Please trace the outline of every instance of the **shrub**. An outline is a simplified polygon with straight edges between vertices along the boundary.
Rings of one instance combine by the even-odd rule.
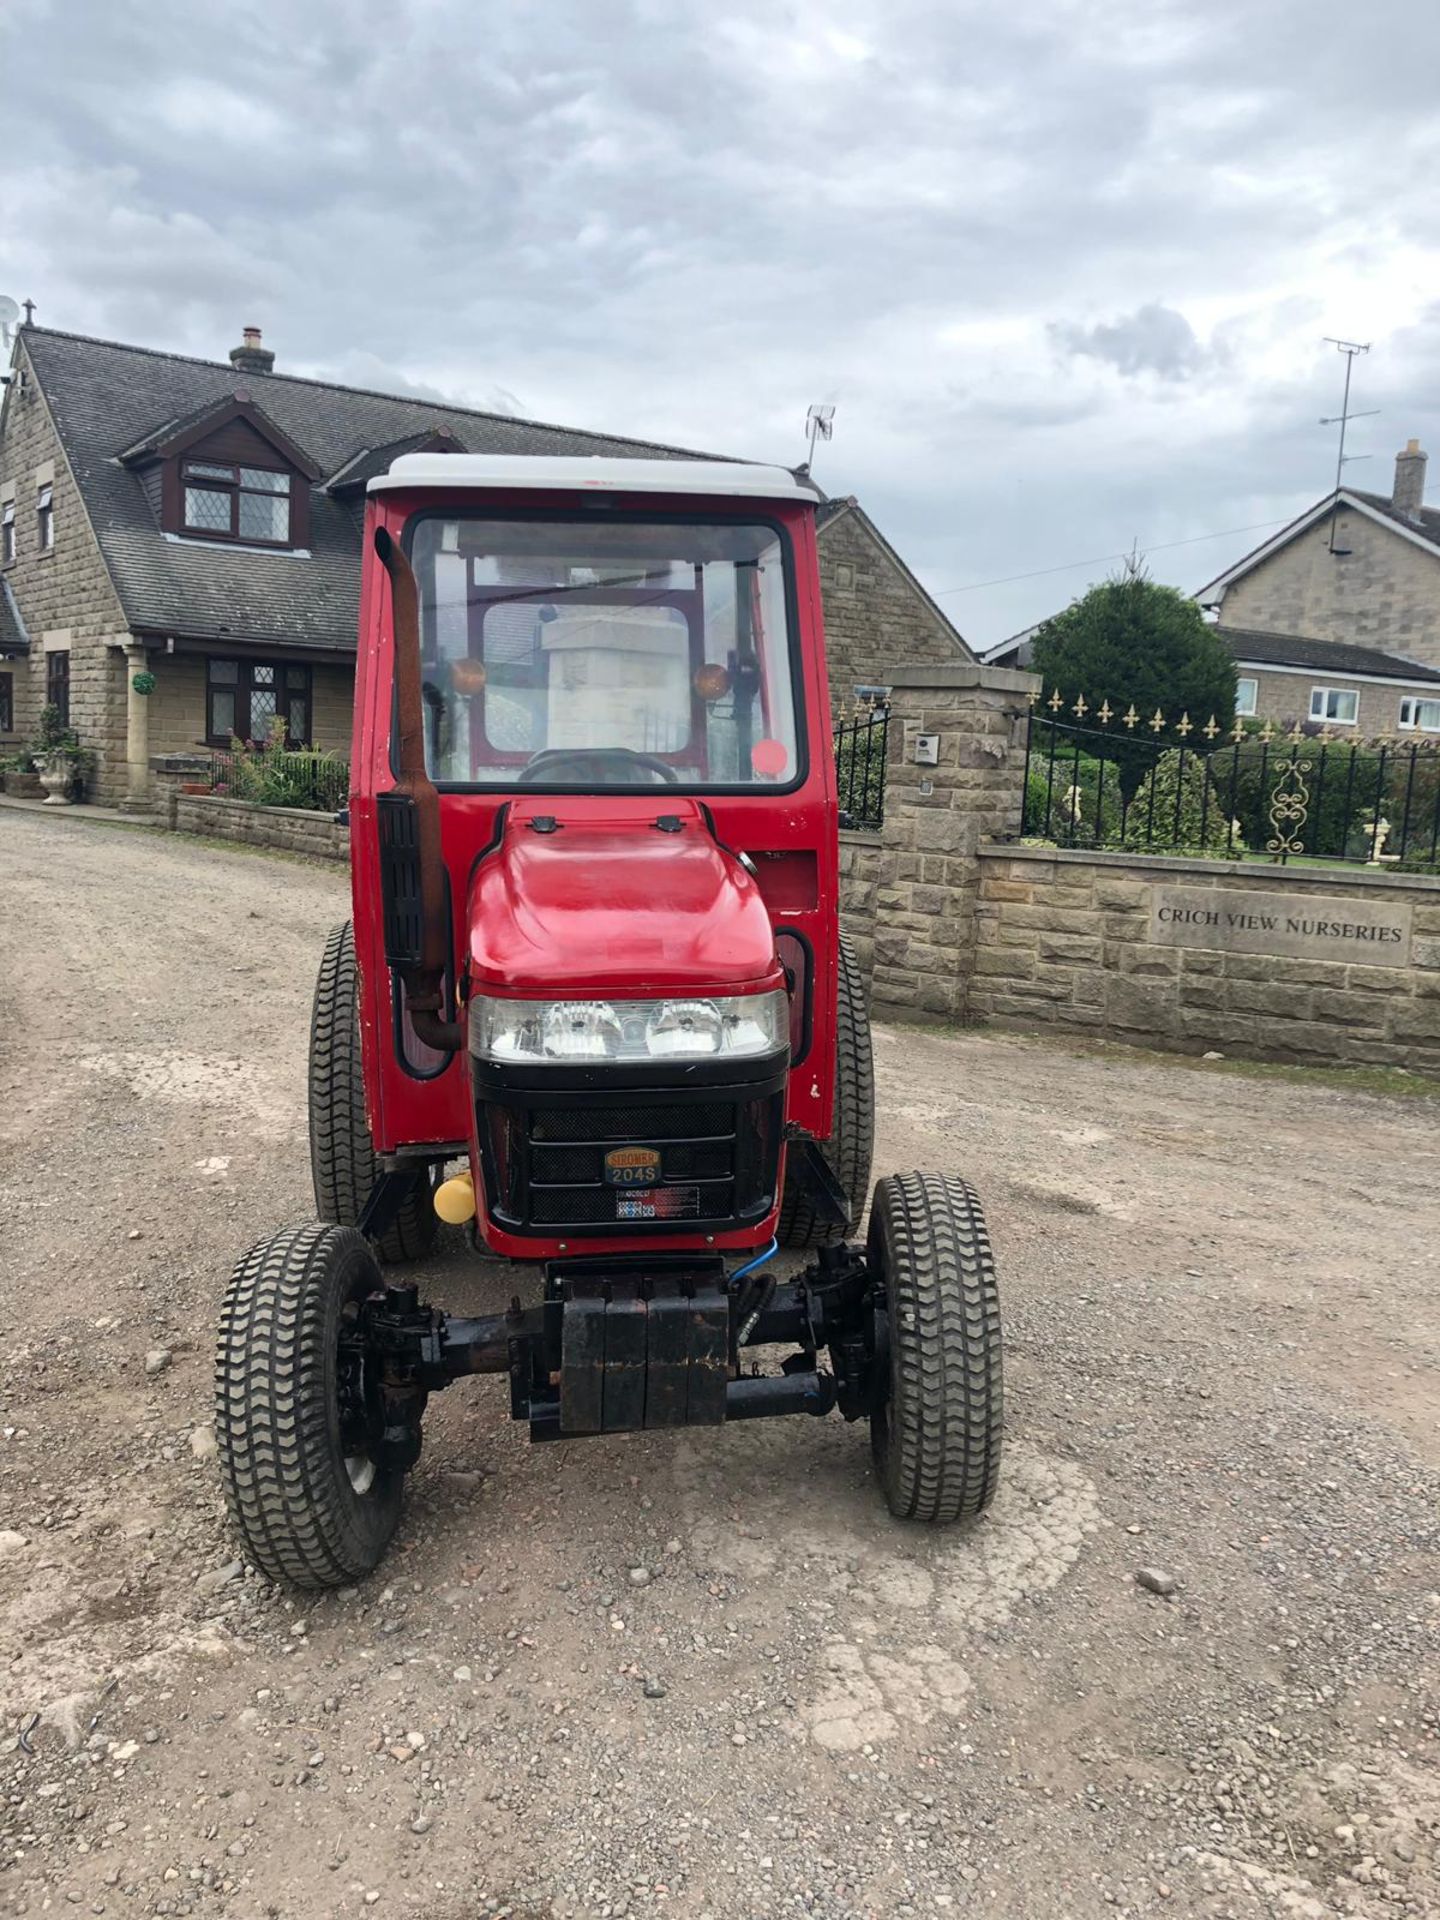
[[[1070,846],[1097,846],[1105,843],[1119,822],[1122,806],[1119,773],[1115,763],[1065,749],[1062,737],[1052,764],[1047,753],[1037,750],[1027,772],[1023,832],[1026,837],[1043,839]]]
[[[1244,831],[1236,832],[1224,789],[1217,790],[1214,774],[1206,756],[1172,749],[1163,753],[1138,788],[1122,822],[1117,818],[1113,832],[1107,832],[1107,844],[1135,849],[1151,845],[1177,850],[1238,858],[1248,849]]]
[[[839,804],[857,824],[876,825],[883,819],[885,780],[885,733],[877,723],[872,731],[861,724],[858,731],[848,728],[836,734],[835,755]]]
[[[349,763],[335,754],[308,750],[289,750],[233,740],[228,761],[215,781],[215,789],[232,798],[258,805],[334,813],[345,804],[349,782]]]

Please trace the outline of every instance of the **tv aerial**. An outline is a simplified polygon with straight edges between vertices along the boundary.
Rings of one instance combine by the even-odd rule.
[[[807,473],[812,465],[817,438],[828,442],[833,436],[833,424],[835,409],[834,404],[817,404],[810,407],[807,414],[808,447],[806,465]]]
[[[1362,343],[1326,336],[1325,343],[1334,345],[1346,359],[1342,408],[1340,415],[1321,417],[1320,425],[1339,425],[1339,438],[1334,489],[1337,502],[1337,511],[1332,513],[1329,543],[1330,553],[1336,553],[1335,532],[1338,519],[1338,497],[1343,484],[1343,468],[1347,463],[1368,459],[1369,455],[1346,455],[1345,448],[1349,420],[1379,415],[1380,409],[1352,411],[1349,405],[1352,372],[1356,357],[1370,352],[1370,343]]]

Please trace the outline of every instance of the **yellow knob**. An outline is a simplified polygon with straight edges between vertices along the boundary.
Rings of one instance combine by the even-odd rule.
[[[474,1217],[476,1210],[474,1186],[470,1171],[443,1181],[434,1194],[434,1210],[443,1222],[459,1226]]]

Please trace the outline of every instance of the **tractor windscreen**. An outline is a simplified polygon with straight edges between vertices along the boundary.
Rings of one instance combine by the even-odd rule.
[[[430,776],[441,785],[568,787],[676,785],[687,790],[797,784],[801,763],[786,586],[787,547],[775,526],[735,522],[651,524],[596,517],[552,522],[427,515],[415,522],[410,556],[420,585],[426,745]]]

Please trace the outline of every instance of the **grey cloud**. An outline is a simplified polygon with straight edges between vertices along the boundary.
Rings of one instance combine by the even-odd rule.
[[[1205,367],[1211,358],[1183,314],[1160,303],[1152,301],[1110,323],[1098,323],[1088,328],[1069,323],[1051,323],[1047,330],[1055,345],[1070,356],[1090,357],[1109,364],[1124,375],[1152,373],[1169,380],[1183,380]]]
[[[943,587],[1292,511],[1324,487],[1334,368],[1318,336],[1361,324],[1347,311],[1392,249],[1440,251],[1440,198],[1414,188],[1433,123],[1440,11],[1376,0],[1361,36],[1341,0],[1049,0],[1009,10],[925,0],[829,0],[824,8],[776,8],[771,0],[532,0],[400,0],[384,11],[331,0],[257,13],[237,0],[16,0],[0,9],[0,113],[8,154],[0,290],[37,300],[42,323],[222,357],[243,323],[261,324],[283,367],[758,457],[798,459],[808,402],[838,392],[837,438],[821,452],[821,481],[858,494],[928,582]],[[1440,443],[1431,331],[1402,313],[1359,377],[1387,414],[1371,426]],[[978,640],[997,638],[1069,597],[1065,578],[947,601]],[[1326,306],[1299,320],[1323,263]],[[1290,356],[1252,372],[1249,345]]]

